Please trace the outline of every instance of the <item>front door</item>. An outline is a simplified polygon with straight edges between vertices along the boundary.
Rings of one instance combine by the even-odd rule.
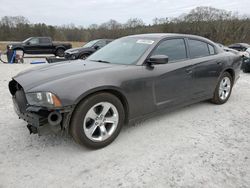
[[[158,45],[151,55],[167,55],[169,58],[169,63],[161,65],[154,65],[154,69],[150,73],[154,75],[153,92],[155,103],[158,108],[163,108],[182,103],[190,99],[193,94],[192,81],[193,83],[193,69],[194,63],[188,59],[187,50],[185,40],[182,38],[177,38],[173,39],[169,39],[165,40]]]

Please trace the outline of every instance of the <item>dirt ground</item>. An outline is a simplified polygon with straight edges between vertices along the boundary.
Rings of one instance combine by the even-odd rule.
[[[74,143],[70,137],[58,135],[44,136],[30,135],[26,127],[26,123],[18,118],[13,109],[11,97],[8,91],[8,82],[12,76],[25,69],[40,65],[31,65],[27,64],[19,65],[0,64],[0,169],[0,187],[22,187],[26,188],[43,187],[79,187],[83,188],[94,187],[146,187],[150,188],[155,187],[182,187],[245,188],[250,187],[250,74],[242,74],[240,79],[234,88],[231,98],[226,104],[218,106],[207,102],[203,102],[143,121],[134,125],[125,126],[116,140],[108,147],[95,151],[84,148]]]

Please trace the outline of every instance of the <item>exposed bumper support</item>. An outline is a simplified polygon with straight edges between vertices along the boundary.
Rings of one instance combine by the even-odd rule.
[[[28,123],[27,127],[30,133],[31,134],[46,135],[60,132],[61,131],[66,129],[67,130],[69,125],[70,119],[72,112],[72,108],[69,107],[64,109],[56,110],[46,110],[40,107],[37,107],[29,106],[24,113],[19,112],[21,111],[16,110],[16,112],[20,119],[22,119]]]

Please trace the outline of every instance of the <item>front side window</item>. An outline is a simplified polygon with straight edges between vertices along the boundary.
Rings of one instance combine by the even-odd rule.
[[[50,39],[48,38],[41,38],[39,39],[41,44],[49,44],[50,43]]]
[[[170,62],[171,61],[175,61],[185,59],[187,58],[186,48],[185,44],[184,39],[171,39],[164,41],[154,50],[152,55],[164,55],[168,56]]]
[[[29,43],[32,45],[39,44],[39,42],[38,38],[31,38],[33,39],[29,40]]]
[[[189,39],[189,44],[190,54],[191,58],[196,58],[208,56],[210,55],[210,50],[209,52],[208,44],[204,42],[197,40]]]
[[[106,41],[102,40],[98,41],[94,46],[97,46],[101,48],[105,46],[106,45]]]

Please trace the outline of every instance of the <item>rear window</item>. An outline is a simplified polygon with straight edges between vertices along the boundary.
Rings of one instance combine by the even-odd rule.
[[[197,40],[189,39],[189,44],[190,54],[191,58],[196,58],[201,57],[208,56],[210,55],[210,51],[207,43]],[[211,51],[212,53],[212,48]]]

